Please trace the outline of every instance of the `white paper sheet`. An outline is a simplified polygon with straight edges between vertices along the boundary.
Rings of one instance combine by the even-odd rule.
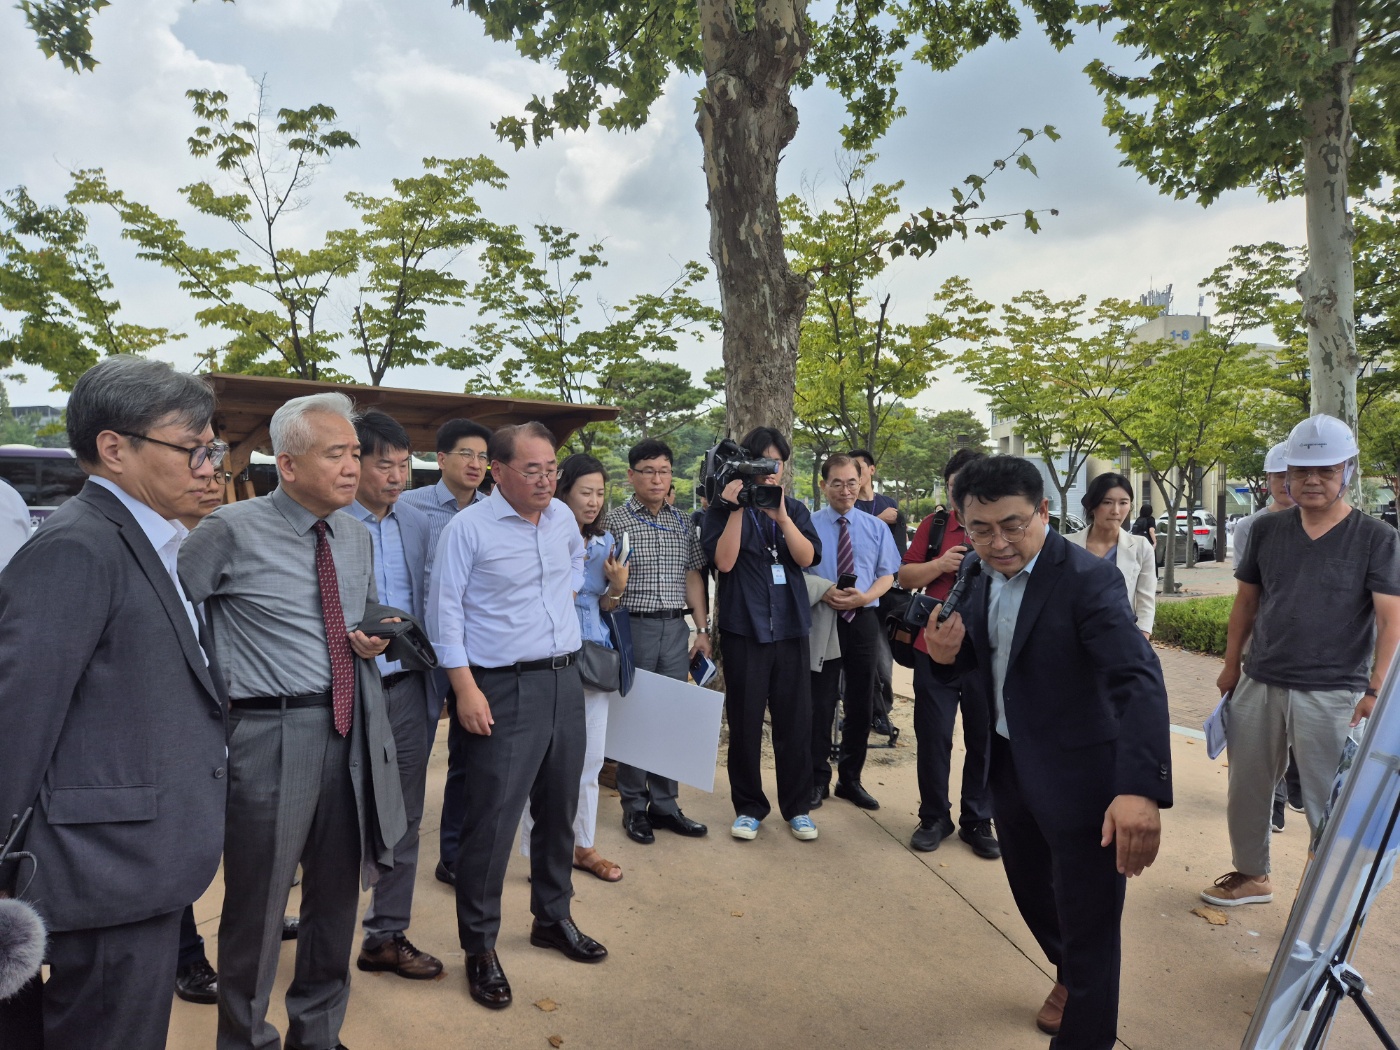
[[[1215,760],[1227,747],[1228,703],[1233,690],[1225,692],[1217,706],[1206,720],[1203,726],[1206,738],[1208,758]]]
[[[634,685],[627,696],[610,695],[606,755],[610,758],[686,784],[707,792],[713,792],[724,694],[638,668]]]

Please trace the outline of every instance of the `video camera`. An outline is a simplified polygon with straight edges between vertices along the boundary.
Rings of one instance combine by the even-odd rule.
[[[741,479],[743,484],[737,496],[737,506],[763,509],[778,509],[784,496],[781,486],[761,484],[759,478],[778,473],[781,464],[773,459],[751,457],[743,447],[731,439],[725,439],[709,450],[705,456],[700,482],[702,493],[711,505],[723,503],[722,492],[735,479]]]

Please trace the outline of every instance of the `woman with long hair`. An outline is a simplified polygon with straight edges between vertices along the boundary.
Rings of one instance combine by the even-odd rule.
[[[1081,500],[1089,525],[1088,529],[1066,536],[1069,541],[1116,565],[1124,579],[1128,597],[1139,628],[1149,640],[1155,616],[1156,570],[1154,547],[1147,537],[1126,531],[1134,498],[1131,482],[1121,474],[1107,473],[1093,478]]]
[[[601,462],[588,454],[574,454],[560,464],[555,497],[572,509],[586,544],[584,582],[575,595],[575,607],[580,623],[582,641],[615,648],[601,612],[615,608],[628,580],[628,567],[615,558],[613,536],[600,525],[606,500],[607,473]],[[574,823],[575,839],[573,866],[607,882],[617,882],[624,876],[621,867],[600,855],[594,846],[599,793],[598,778],[604,759],[610,693],[584,687],[587,734],[578,808]],[[528,857],[532,824],[527,806],[522,822],[521,853]]]

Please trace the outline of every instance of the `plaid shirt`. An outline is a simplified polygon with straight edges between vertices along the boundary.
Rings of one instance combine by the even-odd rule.
[[[634,494],[627,502],[608,513],[604,525],[619,544],[624,533],[630,537],[629,579],[621,601],[621,606],[633,612],[653,612],[687,608],[685,585],[687,570],[702,570],[706,561],[697,535],[688,518],[672,506],[664,504],[659,515],[653,515]]]

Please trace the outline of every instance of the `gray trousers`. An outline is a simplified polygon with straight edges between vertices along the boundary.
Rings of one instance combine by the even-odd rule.
[[[395,742],[407,821],[407,832],[395,847],[393,869],[381,876],[373,891],[370,903],[363,918],[364,946],[371,950],[408,929],[419,855],[419,829],[423,813],[430,740],[423,717],[426,701],[425,675],[413,672],[385,691],[387,711]]]
[[[124,1050],[164,1050],[167,1040],[181,914],[179,910],[137,922],[96,929],[50,933],[47,954],[51,973],[42,990],[43,1044],[52,1050],[104,1050],[118,1046]],[[7,1041],[6,1033],[0,1032],[0,1044]]]
[[[1350,690],[1301,691],[1266,685],[1243,675],[1228,704],[1228,747],[1229,769],[1227,816],[1234,869],[1250,876],[1270,873],[1271,816],[1275,787],[1286,771],[1290,746],[1296,760],[1310,835],[1316,835],[1331,793],[1358,694]]]
[[[635,667],[685,682],[689,673],[690,629],[684,617],[669,619],[648,619],[632,616],[630,621]],[[676,814],[679,810],[678,799],[678,782],[620,762],[616,774],[616,783],[624,813],[643,811],[649,806],[660,813]]]
[[[300,923],[294,977],[286,994],[287,1042],[305,1048],[336,1047],[347,1004],[360,884],[360,834],[350,769],[350,738],[335,733],[329,706],[279,711],[241,710],[235,706],[230,714],[229,786],[224,859],[225,894],[218,939],[219,1001],[217,1050],[279,1050],[278,1031],[265,1019],[279,959],[283,918],[297,864],[302,866]]]
[[[531,834],[531,911],[538,920],[552,924],[570,916],[574,828],[586,739],[583,688],[576,664],[563,669],[524,672],[474,669],[475,682],[486,696],[494,719],[490,735],[462,733],[465,755],[464,814],[455,868],[459,942],[469,956],[494,949],[501,921],[501,893],[518,822],[528,800],[534,824]]]

